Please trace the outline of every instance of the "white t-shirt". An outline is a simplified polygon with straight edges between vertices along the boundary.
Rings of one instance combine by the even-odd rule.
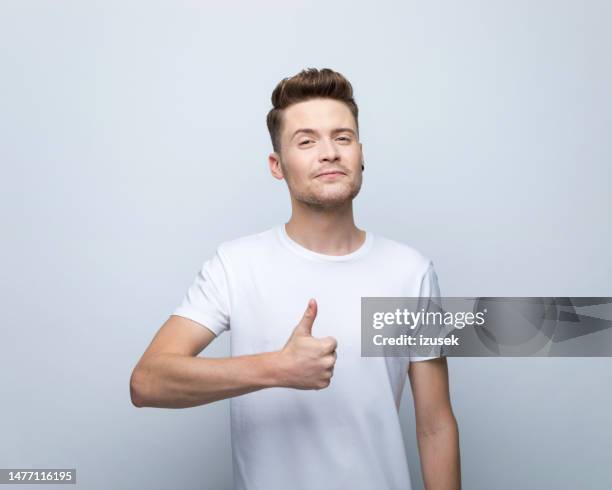
[[[398,412],[409,362],[433,357],[361,357],[361,296],[440,296],[433,262],[410,246],[367,232],[365,241],[360,248],[347,255],[334,256],[313,252],[291,239],[282,223],[266,231],[222,243],[211,258],[206,261],[174,314],[194,320],[218,335],[227,329],[231,334],[231,354],[235,356],[281,350],[301,318],[311,297],[317,300],[318,310],[311,334],[316,337],[333,336],[337,341],[337,359],[330,385],[320,391],[273,387],[234,397],[230,402],[231,428],[235,490],[388,489],[409,490],[411,485]]]

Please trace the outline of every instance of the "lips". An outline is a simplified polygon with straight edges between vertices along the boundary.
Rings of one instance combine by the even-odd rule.
[[[347,175],[343,172],[338,170],[329,170],[331,171],[326,171],[322,173],[317,175],[317,177],[325,176],[326,175]]]

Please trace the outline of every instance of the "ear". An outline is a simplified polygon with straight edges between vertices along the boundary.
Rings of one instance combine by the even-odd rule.
[[[364,169],[364,163],[363,146],[361,142],[358,144],[360,145],[361,157],[361,162],[362,172]]]
[[[280,154],[274,152],[269,155],[268,160],[270,171],[275,178],[279,180],[283,180],[284,178],[282,167],[280,161]]]

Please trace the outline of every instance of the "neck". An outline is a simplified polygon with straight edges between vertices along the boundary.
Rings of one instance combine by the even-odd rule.
[[[290,220],[284,225],[286,231],[290,238],[304,247],[312,251],[328,255],[345,255],[353,252],[361,247],[365,240],[366,233],[355,226],[353,214],[352,199],[344,205],[331,209],[312,208],[298,201],[292,201],[292,214]]]

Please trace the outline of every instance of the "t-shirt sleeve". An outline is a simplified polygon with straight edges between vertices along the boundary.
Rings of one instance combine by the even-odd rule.
[[[218,247],[214,255],[205,261],[185,295],[180,305],[171,314],[190,319],[209,329],[217,336],[223,332],[230,329],[230,309],[229,286],[227,270],[227,263],[221,251]]]
[[[440,298],[440,290],[438,282],[438,278],[432,261],[429,261],[429,264],[422,278],[421,283],[419,297],[426,301],[426,298]],[[437,350],[438,355],[425,356],[410,356],[410,361],[415,362],[433,359],[441,357],[439,347]]]

